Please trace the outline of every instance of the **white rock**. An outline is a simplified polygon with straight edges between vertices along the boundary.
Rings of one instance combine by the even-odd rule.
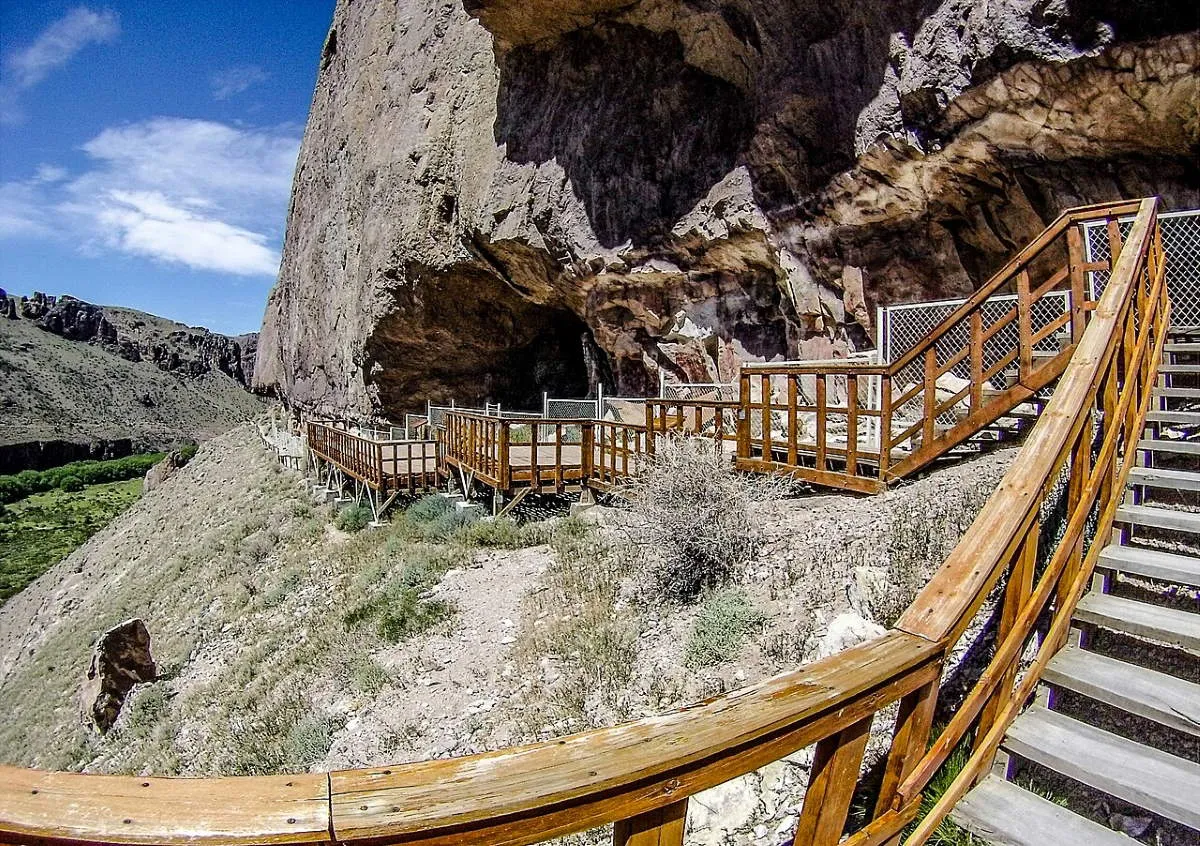
[[[872,638],[882,636],[886,631],[882,626],[866,620],[856,613],[848,612],[836,616],[830,623],[818,646],[818,657],[822,658],[837,654],[847,649]]]

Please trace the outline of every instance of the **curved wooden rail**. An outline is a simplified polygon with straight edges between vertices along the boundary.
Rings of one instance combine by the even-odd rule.
[[[527,844],[613,822],[616,846],[680,845],[687,797],[812,744],[817,747],[795,843],[833,846],[843,836],[872,721],[887,704],[900,702],[878,801],[870,820],[843,842],[856,846],[897,843],[919,807],[921,791],[959,742],[974,743],[970,762],[934,810],[904,842],[920,845],[985,769],[1007,725],[1022,708],[1059,643],[1102,544],[1089,543],[1108,532],[1144,418],[1169,315],[1155,200],[1144,200],[1104,293],[1047,409],[999,487],[944,565],[891,632],[833,657],[693,706],[626,724],[486,754],[329,774],[195,780],[45,773],[10,767],[0,768],[0,843],[182,843]],[[930,725],[947,656],[997,584],[1005,584],[999,604],[999,643],[990,664],[942,735],[930,745]],[[1052,623],[1032,665],[1017,682],[1016,664],[1046,608]],[[1053,531],[1039,523],[1043,502],[1060,495],[1067,497],[1067,524]]]

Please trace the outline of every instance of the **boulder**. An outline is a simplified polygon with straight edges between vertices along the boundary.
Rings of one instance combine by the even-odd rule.
[[[103,734],[112,728],[130,691],[136,684],[154,681],[157,677],[157,669],[150,650],[150,638],[147,628],[141,619],[134,618],[123,622],[103,634],[95,646],[82,694],[86,716]]]
[[[883,627],[867,620],[858,614],[851,612],[846,612],[835,617],[829,624],[825,633],[821,638],[818,645],[818,658],[828,657],[839,653],[870,639],[881,636],[887,632]]]

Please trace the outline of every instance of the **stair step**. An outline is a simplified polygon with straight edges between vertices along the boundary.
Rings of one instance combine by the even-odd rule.
[[[1187,455],[1200,455],[1200,442],[1180,440],[1156,439],[1143,439],[1138,442],[1138,449],[1154,452]]]
[[[1076,608],[1074,619],[1110,630],[1129,634],[1193,652],[1200,652],[1200,614],[1178,610],[1101,593],[1089,593],[1082,598]]]
[[[1189,364],[1185,365],[1171,364],[1161,364],[1158,369],[1158,373],[1175,374],[1200,374],[1200,365]]]
[[[1063,846],[1134,846],[1138,841],[1074,813],[994,775],[989,775],[956,804],[950,818],[966,830],[997,846],[1046,846],[1052,833],[1054,843]]]
[[[1200,425],[1200,412],[1178,411],[1163,411],[1153,410],[1148,412],[1146,418],[1147,422],[1187,425]]]
[[[1194,533],[1200,533],[1200,513],[1175,510],[1168,508],[1140,505],[1119,506],[1115,517],[1116,521],[1140,526]]]
[[[1036,705],[1031,707],[1013,722],[1003,743],[1009,751],[1105,793],[1192,828],[1200,828],[1200,766],[1187,760],[1135,742]]]
[[[1139,485],[1176,490],[1188,490],[1195,491],[1200,490],[1200,473],[1188,471],[1157,468],[1132,467],[1127,481],[1131,485]]]
[[[1194,342],[1169,342],[1164,345],[1164,352],[1187,353],[1200,353],[1200,343]]]
[[[1111,544],[1102,551],[1097,566],[1144,577],[1189,586],[1200,587],[1200,559],[1159,550]]]
[[[1183,398],[1200,399],[1200,388],[1179,388],[1155,387],[1152,391],[1154,396],[1166,397]]]
[[[1058,652],[1047,667],[1042,679],[1047,683],[1074,691],[1085,696],[1189,734],[1200,736],[1200,685],[1169,675],[1078,648],[1068,648]]]

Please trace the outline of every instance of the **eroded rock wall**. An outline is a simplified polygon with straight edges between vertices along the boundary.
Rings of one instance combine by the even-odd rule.
[[[830,0],[359,0],[337,4],[298,167],[280,281],[268,302],[255,380],[306,410],[357,417],[395,416],[432,398],[534,406],[542,390],[579,396],[602,381],[609,391],[639,394],[655,388],[660,374],[691,381],[729,380],[742,360],[823,356],[871,345],[875,305],[966,294],[1067,205],[1156,193],[1174,207],[1198,202],[1200,61],[1194,8],[1176,0],[1137,5],[1081,0],[930,1]]]

